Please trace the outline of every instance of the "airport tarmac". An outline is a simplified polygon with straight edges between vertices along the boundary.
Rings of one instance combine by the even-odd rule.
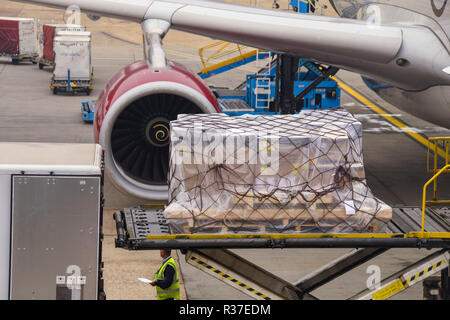
[[[54,96],[49,88],[51,73],[49,69],[41,70],[32,64],[11,65],[8,60],[0,60],[0,141],[23,142],[72,142],[93,143],[92,125],[83,123],[80,109],[82,100],[95,100],[110,77],[127,64],[142,58],[141,33],[138,25],[103,18],[96,22],[89,20],[83,14],[82,21],[93,33],[93,59],[95,78],[95,88],[91,96]],[[426,149],[366,106],[343,92],[342,106],[354,114],[364,125],[363,147],[366,173],[368,182],[375,195],[390,205],[419,206],[423,184],[431,177],[426,171]],[[105,190],[105,238],[103,250],[105,289],[108,299],[155,299],[155,288],[138,283],[137,277],[151,277],[160,262],[159,251],[138,251],[134,252],[114,248],[115,227],[112,218],[112,211],[139,204],[137,200],[122,195],[106,181]],[[233,251],[288,281],[295,282],[307,274],[350,250],[346,249],[248,249]],[[393,249],[311,293],[321,299],[345,299],[364,289],[369,276],[366,272],[369,265],[379,265],[383,278],[431,253],[423,249]],[[184,262],[184,256],[178,252],[184,290],[181,298],[222,300],[251,298],[197,270]],[[386,103],[366,88],[358,75],[340,70],[338,77],[424,136],[449,136],[450,132],[409,115]],[[201,65],[197,52],[198,48],[214,41],[206,38],[170,31],[165,42],[169,58],[185,64],[195,72],[200,71]],[[64,15],[61,11],[0,0],[0,15],[38,17],[43,21],[61,23]],[[209,85],[217,87],[233,88],[242,82],[246,74],[256,71],[257,66],[247,66],[206,80]],[[422,285],[417,285],[392,298],[416,300],[422,299]],[[441,195],[450,195],[450,184],[442,185]]]

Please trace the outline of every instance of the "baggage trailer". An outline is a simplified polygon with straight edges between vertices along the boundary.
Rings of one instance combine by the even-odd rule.
[[[0,291],[0,300],[33,300],[96,300],[105,298],[102,275],[102,210],[103,166],[101,146],[93,144],[37,143],[0,143]]]
[[[42,24],[40,32],[40,45],[41,49],[39,61],[39,68],[42,69],[46,66],[54,66],[54,39],[58,34],[59,32],[72,31],[78,32],[87,31],[85,26],[69,24]]]
[[[80,92],[84,92],[89,96],[93,88],[93,70],[91,56],[91,37],[89,32],[85,34],[57,36],[54,41],[55,63],[50,87],[55,95],[60,92],[72,93],[75,94]]]
[[[23,61],[30,61],[35,64],[38,60],[39,56],[37,30],[36,20],[32,18],[22,18],[0,17],[0,57],[8,57],[12,59],[12,63],[16,65]]]

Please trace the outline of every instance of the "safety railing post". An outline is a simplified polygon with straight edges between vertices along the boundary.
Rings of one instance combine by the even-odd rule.
[[[426,199],[426,195],[427,189],[430,183],[435,182],[438,177],[444,172],[449,169],[450,169],[450,165],[446,165],[441,169],[424,185],[423,189],[423,193],[422,212],[422,220],[421,233],[424,233],[425,217]]]

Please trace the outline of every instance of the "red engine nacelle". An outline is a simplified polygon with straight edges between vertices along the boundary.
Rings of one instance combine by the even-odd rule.
[[[112,182],[119,190],[142,199],[153,200],[166,200],[168,196],[167,187],[168,158],[170,137],[169,132],[169,125],[170,121],[177,119],[178,114],[199,113],[214,113],[220,111],[217,101],[214,95],[199,77],[180,64],[170,62],[166,68],[151,68],[146,61],[140,61],[126,67],[113,76],[102,92],[97,103],[94,123],[95,137],[96,141],[102,145],[105,151],[105,170]]]

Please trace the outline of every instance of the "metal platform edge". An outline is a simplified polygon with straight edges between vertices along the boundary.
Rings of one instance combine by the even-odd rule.
[[[160,234],[148,235],[144,238],[130,238],[130,233],[127,229],[125,218],[121,211],[117,211],[114,215],[117,230],[116,247],[133,250],[155,250],[168,248],[177,249],[226,248],[230,249],[247,248],[429,248],[450,248],[450,232],[417,232],[412,230],[408,233],[341,233],[331,234],[311,233],[289,234]]]

